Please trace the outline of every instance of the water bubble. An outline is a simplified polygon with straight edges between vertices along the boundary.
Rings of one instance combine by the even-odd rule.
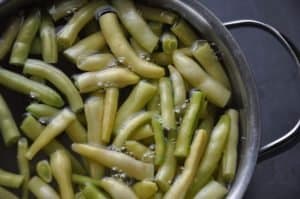
[[[35,99],[37,98],[38,94],[34,92],[30,92],[29,94],[30,98]]]
[[[121,64],[125,62],[126,58],[124,57],[118,57],[117,59],[120,64],[121,62]]]
[[[155,148],[155,144],[151,144],[149,147],[150,150],[154,150]]]
[[[102,82],[98,82],[97,85],[99,87],[104,87],[105,85],[106,84]]]

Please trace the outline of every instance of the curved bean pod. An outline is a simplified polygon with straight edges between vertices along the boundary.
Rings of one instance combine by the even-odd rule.
[[[228,191],[226,187],[220,183],[219,183],[215,181],[211,181],[198,192],[194,198],[195,199],[211,199],[220,198],[224,198]]]
[[[3,186],[14,188],[16,188],[20,187],[24,180],[24,176],[22,175],[17,174],[1,169],[0,170],[0,185]]]
[[[22,185],[22,199],[28,199],[29,194],[28,189],[28,184],[30,176],[30,173],[29,162],[26,158],[25,155],[28,149],[28,142],[26,138],[22,138],[18,140],[17,158],[18,166],[20,173],[20,174],[24,176],[24,179]],[[2,197],[3,195],[0,194]]]
[[[149,148],[142,144],[136,141],[129,141],[131,140],[125,142],[126,151],[127,150],[130,154],[131,152],[133,157],[134,156],[135,158],[144,162],[151,163],[153,163],[153,150],[152,152]]]
[[[109,199],[109,197],[104,193],[93,185],[91,184],[86,184],[82,191],[83,196],[88,199]]]
[[[176,109],[180,109],[185,102],[186,98],[186,89],[184,81],[180,73],[171,65],[169,65],[168,68],[170,73],[170,77],[172,84],[173,91],[174,103]]]
[[[143,181],[136,183],[133,185],[133,189],[135,193],[138,197],[140,199],[148,199],[152,196],[158,191],[158,187],[157,187],[156,183],[153,182],[148,180],[143,180]]]
[[[150,125],[149,124],[145,124],[147,125],[144,125],[136,129],[131,135],[129,139],[136,140],[140,140],[148,138],[153,136],[154,134]]]
[[[28,185],[29,185],[29,189],[37,199],[60,199],[60,198],[56,191],[49,185],[44,182],[38,177],[34,176],[36,177],[32,177]]]
[[[77,62],[77,66],[80,70],[87,71],[95,71],[100,70],[107,67],[111,67],[117,65],[117,62],[113,55],[109,53],[103,53],[101,54],[95,54],[78,58]]]
[[[184,45],[189,46],[193,44],[193,42],[197,40],[198,38],[197,34],[194,30],[184,19],[180,18],[172,25],[171,30],[178,38]]]

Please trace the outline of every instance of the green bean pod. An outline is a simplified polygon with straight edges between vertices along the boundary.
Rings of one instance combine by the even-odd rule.
[[[183,119],[179,128],[178,135],[176,143],[175,155],[178,157],[185,157],[189,154],[190,150],[190,145],[192,141],[193,136],[196,126],[197,128],[199,117],[199,112],[203,103],[203,98],[204,98],[202,93],[198,91],[197,91],[192,92],[192,93],[188,107],[184,114]]]
[[[175,144],[173,140],[169,139],[167,143],[167,145],[165,157],[163,164],[160,166],[157,172],[155,177],[155,181],[158,185],[162,191],[167,192],[171,185],[174,177],[175,177],[177,164],[176,157],[174,156]]]
[[[30,179],[28,186],[29,184],[29,189],[37,199],[60,199],[59,195],[57,193],[51,186],[47,184],[38,177],[36,176],[35,176]]]
[[[94,54],[87,56],[79,57],[77,62],[77,66],[80,70],[87,71],[94,71],[101,70],[107,67],[111,67],[117,65],[117,62],[113,55],[109,53],[103,53],[99,54]]]
[[[132,0],[113,0],[112,2],[113,6],[117,9],[119,17],[121,21],[124,25],[125,27],[132,36],[143,48],[149,52],[152,52],[157,45],[159,40],[159,39],[152,31],[144,20],[138,13]]]
[[[122,146],[129,137],[136,129],[144,124],[145,124],[151,120],[151,113],[147,112],[139,112],[141,113],[137,113],[131,116],[122,124],[118,130],[117,134],[112,144],[116,147],[118,148],[122,147]]]
[[[165,157],[166,146],[164,138],[164,134],[163,129],[159,120],[158,116],[154,116],[153,118],[152,116],[152,126],[154,134],[155,144],[155,165],[161,165],[163,162]]]
[[[82,191],[83,196],[88,199],[109,199],[109,197],[103,192],[94,186],[95,185],[90,184],[86,184]]]
[[[144,125],[138,128],[132,133],[131,134],[129,138],[129,139],[134,140],[142,140],[153,136],[154,134],[150,125],[149,124],[145,124],[147,125]]]
[[[85,114],[87,122],[88,135],[88,139],[87,139],[89,144],[101,146],[102,144],[101,138],[102,132],[102,125],[104,106],[104,98],[103,94],[99,93],[95,93],[90,97],[86,100],[84,107]],[[104,173],[104,168],[100,165],[92,161],[89,161],[89,165],[90,173],[91,177],[98,179],[102,177]]]
[[[139,80],[141,78],[134,73],[127,69],[119,67],[114,67],[112,68],[108,68],[104,70],[100,71],[90,72],[83,73],[75,77],[75,83],[76,85],[79,89],[81,93],[85,93],[90,92],[97,90],[101,88],[105,88],[114,87],[121,88],[125,87],[129,85],[136,84]]]
[[[104,112],[102,128],[101,140],[105,143],[109,143],[111,139],[111,137],[113,130],[114,125],[117,112],[118,104],[119,93],[119,89],[115,88],[109,88],[107,89],[106,89],[104,101]]]
[[[32,43],[30,51],[30,54],[35,55],[41,55],[42,53],[42,46],[40,37],[35,37]]]
[[[112,196],[112,198],[122,198],[138,199],[138,198],[134,192],[124,183],[113,178],[110,177],[106,177],[101,180],[102,188]]]
[[[126,149],[129,153],[130,154],[137,159],[142,161],[145,162],[149,163],[153,163],[153,150],[152,152],[149,148],[142,144],[136,141],[134,141],[128,140],[130,141],[126,141],[125,144]]]
[[[216,111],[215,108],[210,105],[208,105],[208,113],[206,117],[200,122],[198,129],[202,129],[206,130],[206,131],[209,135],[213,129],[213,128],[215,124],[216,115]]]
[[[161,40],[163,52],[165,52],[167,54],[171,54],[177,49],[178,45],[178,41],[175,35],[169,32],[165,32],[161,37]]]
[[[38,175],[44,182],[49,183],[52,181],[52,169],[48,161],[46,160],[43,160],[39,161],[36,165],[36,171]]]
[[[14,40],[15,40],[21,25],[22,18],[20,17],[14,17],[9,21],[9,25],[7,26],[5,31],[2,33],[0,43],[0,60],[2,60],[8,53],[12,47],[13,45]]]
[[[0,186],[0,193],[1,197],[2,197],[6,199],[19,199],[19,197],[18,197],[13,193],[6,189]]]
[[[192,47],[192,51],[193,57],[197,60],[210,76],[211,76],[222,84],[227,88],[230,89],[230,83],[229,79],[226,74],[225,70],[223,68],[221,63],[213,50],[207,41],[201,41],[201,40],[195,42]]]
[[[30,173],[29,162],[26,158],[25,155],[28,149],[28,142],[26,138],[23,138],[19,139],[18,143],[17,158],[18,166],[20,174],[24,176],[24,179],[22,185],[22,199],[28,199],[29,194],[28,189],[28,184],[30,176]],[[1,193],[0,195],[2,196]]]
[[[49,87],[42,84],[38,83],[23,76],[7,70],[0,67],[0,84],[8,88],[30,96],[39,100],[46,104],[56,107],[60,107],[64,105],[64,102],[58,93]]]
[[[90,177],[76,174],[72,174],[72,182],[75,184],[83,185],[90,184],[95,185],[93,186],[101,187],[101,180],[92,178]]]
[[[194,197],[199,190],[209,181],[215,169],[218,165],[218,163],[221,158],[224,151],[226,145],[226,141],[229,133],[230,127],[230,118],[227,114],[223,114],[225,115],[222,115],[217,124],[214,128],[211,134],[207,147],[196,174],[194,182],[190,187],[188,193],[187,191],[187,196],[190,197]]]
[[[64,49],[70,47],[75,41],[78,35],[78,34],[85,25],[90,21],[91,21],[97,8],[102,6],[106,4],[106,1],[102,0],[98,1],[94,1],[90,2],[76,12],[74,14],[72,17],[68,22],[57,34],[57,40],[59,45]]]
[[[165,77],[159,80],[159,84],[160,102],[161,111],[162,121],[163,127],[166,129],[175,129],[176,127],[176,122],[174,109],[173,94],[172,90],[171,81],[169,78]]]
[[[107,167],[111,168],[116,167],[121,170],[128,175],[135,178],[139,180],[147,179],[148,178],[152,178],[154,174],[154,168],[153,164],[145,163],[137,160],[123,153],[109,150],[103,148],[82,144],[72,144],[72,149],[77,153]]]
[[[178,50],[173,53],[173,59],[175,66],[184,78],[186,80],[193,86],[196,88],[200,89],[206,96],[209,101],[219,107],[224,107],[228,102],[231,96],[231,92],[225,87],[217,81],[208,75],[194,60]],[[185,67],[188,66],[190,67]]]
[[[151,29],[153,33],[157,35],[159,37],[160,37],[163,31],[163,23],[153,21],[149,21],[151,22],[148,22],[148,25],[150,29]]]
[[[197,34],[194,30],[184,19],[181,18],[178,20],[172,25],[171,30],[185,46],[189,46],[193,44],[193,42],[197,40],[198,39],[198,35]]]
[[[33,59],[28,59],[25,63],[24,70],[23,68],[23,73],[28,74],[34,75],[40,77],[41,77],[49,81],[59,89],[67,98],[71,108],[74,112],[78,112],[79,111],[83,108],[83,104],[82,99],[78,91],[70,79],[60,70],[49,64],[47,64],[41,61]]]
[[[52,169],[53,175],[57,182],[59,187],[61,198],[62,199],[73,199],[74,197],[74,192],[73,190],[71,177],[72,173],[72,169],[71,162],[69,158],[63,150],[59,150],[55,152],[50,156],[50,164]]]
[[[233,109],[229,109],[227,112],[230,118],[231,123],[230,124],[230,130],[224,153],[222,160],[222,176],[225,181],[229,183],[233,181],[236,172],[237,164],[237,148],[238,144],[239,128],[239,115],[238,111]]]
[[[118,60],[126,65],[139,75],[148,78],[159,78],[165,75],[164,69],[157,65],[146,61],[138,57],[133,50],[122,31],[121,27],[118,21],[116,14],[112,13],[106,13],[99,18],[99,22],[102,29],[103,34],[111,50]],[[123,5],[123,1],[120,1],[122,5]],[[139,31],[139,35],[141,35],[140,33]]]
[[[20,133],[11,112],[10,112],[9,108],[2,95],[0,93],[0,127],[4,143],[7,146],[11,146],[16,143],[20,136]]]
[[[35,36],[38,31],[41,21],[41,15],[39,10],[36,9],[35,8],[25,20],[18,34],[13,46],[9,62],[11,64],[20,66],[23,65],[27,58],[29,54],[31,47],[32,42],[35,37]]]
[[[64,1],[59,1],[54,3],[48,10],[49,13],[55,22],[62,18],[74,12],[80,8],[89,1],[85,0],[62,0]]]
[[[19,174],[17,174],[1,169],[0,170],[0,186],[4,186],[14,188],[19,188],[23,182],[24,180],[24,176]]]
[[[75,115],[71,111],[67,109],[63,109],[45,128],[42,132],[33,143],[28,150],[26,154],[26,158],[30,160],[44,147],[49,143],[57,136],[62,133],[71,122],[75,120]]]
[[[206,146],[208,138],[208,136],[205,130],[198,130],[193,141],[191,146],[191,150],[185,161],[184,165],[184,169],[182,173],[177,177],[175,181],[168,191],[167,192],[164,197],[166,199],[173,199],[171,198],[184,199],[185,195],[189,187],[193,182],[194,177],[196,174],[199,163],[204,153]]]
[[[148,199],[152,197],[158,191],[158,187],[157,187],[156,183],[153,182],[148,180],[143,180],[143,181],[136,183],[133,185],[133,189],[135,193],[139,199]]]
[[[73,169],[74,172],[80,174],[85,174],[86,172],[84,168],[83,168],[81,164],[64,146],[54,139],[42,149],[45,153],[49,156],[54,152],[57,150],[65,150],[69,157],[70,157]],[[44,129],[44,127],[30,115],[27,115],[25,119],[23,121],[20,127],[20,128],[25,135],[30,139],[34,141],[36,139],[37,139]]]
[[[149,53],[140,46],[140,44],[135,41],[134,38],[130,38],[130,42],[131,46],[135,52],[138,56],[138,57],[147,61],[151,60],[150,59],[150,53]]]
[[[174,102],[175,108],[180,110],[185,102],[186,98],[186,90],[184,81],[181,75],[172,65],[168,65],[168,70],[169,68],[171,83],[172,83]]]
[[[118,110],[115,123],[115,132],[117,133],[118,128],[119,128],[124,121],[128,118],[128,116],[133,114],[134,113],[141,111],[157,91],[157,87],[154,85],[145,81],[140,81],[133,89],[128,97]]]
[[[220,183],[212,180],[211,182],[210,182],[199,191],[194,198],[195,199],[211,199],[220,198],[224,198],[228,191],[227,188]]]
[[[105,41],[103,36],[101,32],[96,32],[84,38],[71,47],[67,48],[64,52],[63,54],[71,61],[76,64],[77,62],[78,64],[79,60],[89,55],[99,52],[105,45]]]
[[[153,53],[151,57],[151,61],[159,65],[165,66],[172,65],[173,63],[172,56],[169,54],[164,53],[166,52],[157,52]]]

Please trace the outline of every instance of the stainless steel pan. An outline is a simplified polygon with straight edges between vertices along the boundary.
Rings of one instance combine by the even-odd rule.
[[[279,153],[283,147],[290,147],[296,142],[290,142],[299,135],[300,119],[293,129],[288,132],[287,134],[271,143],[260,148],[260,140],[262,132],[257,95],[257,91],[251,71],[244,55],[239,46],[228,29],[243,26],[252,26],[260,28],[269,32],[275,36],[286,48],[290,52],[294,59],[299,70],[300,70],[299,55],[297,49],[292,45],[288,41],[282,34],[274,28],[261,22],[250,20],[244,20],[229,22],[224,24],[210,11],[197,0],[143,0],[147,3],[155,6],[164,7],[176,11],[198,30],[204,38],[215,43],[219,49],[232,83],[233,91],[234,106],[240,110],[241,116],[240,128],[241,132],[239,146],[239,158],[238,169],[235,181],[233,183],[227,198],[232,199],[242,198],[252,177],[257,160],[264,160]],[[17,9],[26,4],[32,3],[32,1],[26,0],[0,0],[0,15],[4,15],[15,14]],[[17,100],[10,95],[11,99],[9,101],[15,104],[14,110],[16,114],[22,113],[24,105],[20,104],[23,100]],[[11,164],[9,160],[14,158],[10,153],[6,153],[1,155],[9,161],[0,164]]]

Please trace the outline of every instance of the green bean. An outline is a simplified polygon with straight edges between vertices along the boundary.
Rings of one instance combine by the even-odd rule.
[[[117,65],[117,62],[113,55],[109,53],[103,53],[99,54],[95,54],[87,56],[79,57],[77,60],[77,66],[80,70],[87,71],[95,71],[100,70],[107,67],[111,67]]]
[[[78,34],[83,27],[90,21],[91,21],[97,8],[102,6],[106,4],[106,1],[102,0],[100,1],[94,1],[90,2],[76,12],[74,14],[70,20],[68,22],[57,34],[57,38],[58,44],[64,48],[64,49],[70,47],[75,41]]]
[[[24,134],[30,139],[34,141],[40,135],[44,128],[43,126],[30,115],[27,115],[25,119],[23,121],[20,127]],[[50,155],[57,150],[65,150],[71,160],[73,169],[75,173],[83,174],[86,173],[84,169],[81,165],[79,161],[61,144],[54,139],[42,149],[48,155]]]
[[[204,187],[200,190],[194,198],[195,199],[209,199],[224,198],[228,191],[225,186],[215,181],[211,181]]]
[[[180,73],[182,74],[183,78],[187,80],[191,85],[201,90],[206,95],[208,100],[212,103],[220,107],[224,107],[228,102],[230,98],[231,94],[231,92],[221,84],[209,76],[195,61],[181,52],[179,51],[175,51],[173,55],[173,59],[175,66]],[[185,67],[188,66],[190,67]]]
[[[25,20],[18,34],[13,46],[10,58],[9,63],[15,65],[23,65],[27,58],[30,50],[32,42],[39,28],[41,21],[40,11],[36,9],[35,8]]]
[[[121,106],[118,111],[115,123],[115,130],[116,134],[119,128],[122,124],[128,117],[128,116],[133,114],[133,113],[141,111],[157,91],[157,87],[154,85],[145,81],[140,81],[134,88],[126,100]]]
[[[160,22],[163,23],[173,25],[177,17],[177,15],[171,11],[158,8],[151,7],[138,4],[137,7],[137,8],[141,13],[143,17],[147,20]]]
[[[159,22],[151,21],[147,23],[149,24],[148,25],[154,34],[156,34],[158,37],[162,34],[163,30],[163,24]]]
[[[50,164],[52,169],[53,175],[57,182],[59,187],[61,199],[73,199],[74,197],[74,192],[73,190],[71,177],[72,173],[72,169],[71,162],[69,158],[63,150],[59,150],[55,152],[50,156]]]
[[[203,158],[200,163],[197,173],[194,180],[194,183],[191,185],[187,194],[188,198],[190,197],[194,197],[197,192],[209,181],[218,163],[221,158],[223,153],[230,128],[230,118],[227,114],[223,114],[225,115],[222,115],[217,124],[214,128],[212,132],[205,152]]]
[[[224,69],[223,68],[221,63],[213,50],[207,41],[205,41],[199,40],[194,43],[191,49],[194,57],[201,65],[206,71],[207,73],[222,84],[227,88],[230,89],[230,82],[228,78]]]
[[[47,63],[56,63],[58,60],[58,50],[56,41],[56,37],[55,28],[51,18],[47,15],[45,13],[42,17],[42,19],[40,27],[40,35],[42,47],[42,54],[43,60]]]
[[[136,141],[126,141],[125,144],[126,149],[131,155],[137,159],[142,161],[145,162],[149,163],[153,163],[153,150],[152,152],[149,148],[142,144]]]
[[[9,108],[2,95],[0,93],[0,127],[3,139],[4,142],[6,146],[11,146],[16,143],[20,136],[20,133],[18,129],[15,121],[13,117],[11,112],[10,112]]]
[[[173,64],[172,56],[168,54],[167,54],[164,52],[156,52],[152,54],[152,56],[151,60],[155,63],[159,65],[165,66]]]
[[[26,153],[28,149],[28,142],[26,138],[23,138],[19,139],[18,143],[17,158],[18,166],[20,174],[24,176],[24,179],[22,185],[22,199],[28,199],[28,184],[30,176],[30,172],[29,163],[25,156]],[[0,195],[2,196],[1,193]]]
[[[62,18],[74,12],[80,8],[85,4],[87,3],[87,0],[64,0],[62,1],[57,1],[57,3],[54,3],[48,10],[49,13],[52,17],[54,21],[57,21]]]
[[[108,143],[110,142],[111,136],[113,129],[117,112],[118,104],[119,93],[119,89],[115,88],[107,88],[106,91],[104,101],[104,112],[102,128],[101,140],[106,143]]]
[[[60,107],[64,105],[64,102],[58,93],[49,87],[42,84],[38,83],[23,76],[9,71],[5,69],[0,67],[0,84],[8,88],[30,96],[39,100],[46,104],[57,107]]]
[[[19,197],[18,197],[14,194],[8,190],[0,186],[0,194],[2,198],[9,199],[19,199]]]
[[[227,112],[228,116],[229,114],[231,124],[230,125],[230,130],[227,141],[226,146],[222,160],[222,176],[226,182],[231,183],[234,178],[236,170],[237,164],[237,155],[238,135],[239,135],[238,118],[239,113],[235,110],[230,108]]]
[[[100,190],[95,187],[94,185],[90,184],[86,184],[83,190],[82,191],[83,194],[85,198],[92,199],[108,199],[107,195]]]
[[[87,122],[88,136],[88,143],[91,144],[101,146],[102,144],[101,138],[102,130],[102,126],[104,106],[104,98],[103,94],[99,93],[95,93],[90,97],[86,101],[84,107],[85,114]],[[100,165],[96,163],[93,161],[89,161],[89,165],[90,173],[91,177],[98,179],[102,177],[104,173],[104,168]]]
[[[33,55],[41,55],[42,53],[42,46],[40,37],[35,37],[31,45],[31,48],[29,53]]]
[[[199,118],[201,119],[205,119],[208,114],[208,101],[204,99],[201,107],[199,113]]]
[[[130,68],[135,72],[144,77],[149,78],[159,78],[165,75],[164,69],[157,65],[146,61],[139,58],[135,53],[122,32],[121,27],[118,21],[116,14],[112,13],[106,13],[99,18],[99,22],[103,32],[103,34],[111,50],[118,60],[126,65]],[[126,5],[121,1],[120,1],[122,5]],[[142,35],[140,31],[139,30],[139,35]]]
[[[38,175],[44,182],[49,183],[52,181],[52,170],[50,165],[48,161],[46,160],[43,160],[39,161],[36,165],[36,171]]]
[[[101,181],[97,179],[93,179],[93,178],[81,175],[76,174],[72,174],[72,181],[73,183],[82,185],[91,184],[95,186],[101,187]]]
[[[113,6],[117,9],[120,20],[128,31],[133,37],[143,48],[149,52],[152,52],[157,45],[159,40],[159,39],[152,31],[144,20],[139,14],[135,7],[134,2],[130,0],[113,0],[112,2]]]
[[[139,199],[148,199],[152,197],[158,190],[157,184],[153,182],[148,180],[143,180],[143,181],[136,183],[133,185],[133,189],[135,193]]]
[[[176,127],[176,122],[174,108],[173,95],[172,90],[171,81],[169,78],[165,77],[159,80],[159,84],[160,100],[161,111],[162,121],[163,127],[166,129],[175,129]]]
[[[81,190],[79,193],[78,191],[75,195],[75,199],[86,199],[86,198],[83,194]]]
[[[1,169],[0,170],[0,186],[4,186],[14,188],[19,188],[23,182],[24,180],[24,176],[19,174],[17,174]]]
[[[164,198],[166,199],[170,199],[174,198],[181,199],[185,198],[185,195],[189,187],[193,182],[193,179],[196,174],[199,163],[203,155],[205,150],[208,137],[208,136],[205,130],[198,130],[192,143],[191,147],[191,151],[187,157],[184,164],[184,169],[180,176],[176,178],[175,182],[173,184],[165,195]]]
[[[165,32],[161,37],[161,40],[163,52],[165,52],[167,54],[171,54],[176,50],[178,46],[178,42],[176,36],[173,34],[169,32]]]
[[[119,198],[134,199],[138,199],[138,198],[132,190],[124,183],[113,178],[109,177],[106,177],[101,180],[102,188],[112,196],[112,198],[116,199]]]
[[[175,141],[174,143],[173,139],[169,139],[167,143],[167,145],[165,157],[163,164],[160,166],[156,174],[155,179],[156,183],[157,183],[162,191],[166,192],[170,187],[174,177],[175,177],[177,164],[176,158],[174,155],[175,145]]]
[[[138,57],[147,61],[151,60],[150,59],[150,53],[149,53],[140,46],[140,44],[135,41],[134,38],[130,38],[130,42],[131,46],[135,52],[138,56]]]
[[[155,146],[155,165],[160,165],[163,163],[165,154],[166,146],[164,138],[164,134],[163,129],[159,120],[158,116],[153,116],[152,119],[152,127],[154,132]]]
[[[22,18],[20,17],[13,17],[9,22],[8,26],[7,26],[5,31],[2,33],[0,43],[0,60],[2,60],[8,53],[12,47],[13,45],[14,40],[15,40],[21,25]]]
[[[60,198],[56,191],[49,185],[42,181],[39,177],[35,176],[34,177],[33,176],[29,182],[29,189],[37,199],[60,199]]]
[[[198,39],[198,35],[197,34],[194,30],[184,19],[181,18],[178,20],[172,25],[171,30],[178,38],[184,45],[188,46],[192,45],[192,43]]]
[[[186,90],[184,81],[180,73],[171,65],[168,66],[168,67],[170,75],[171,82],[172,84],[174,101],[175,109],[176,109],[180,110],[185,102],[186,98]]]
[[[214,126],[215,122],[216,112],[215,108],[211,107],[211,105],[208,105],[208,113],[206,117],[202,120],[198,128],[201,129],[207,130],[205,131],[210,134]]]
[[[85,93],[97,90],[101,88],[105,88],[112,87],[122,88],[127,86],[130,85],[135,84],[141,79],[136,74],[127,69],[119,67],[115,67],[111,68],[108,68],[104,70],[100,71],[90,72],[83,73],[75,77],[75,83],[76,85],[79,89],[81,93]]]
[[[35,156],[37,152],[38,152],[49,143],[57,136],[62,133],[71,122],[75,120],[75,116],[71,111],[67,109],[63,109],[45,128],[42,132],[33,143],[28,150],[26,154],[26,158],[30,160]]]
[[[158,192],[150,199],[163,199],[163,193],[162,192]]]
[[[41,77],[49,81],[59,89],[67,98],[71,108],[74,112],[78,112],[79,111],[83,108],[83,104],[82,99],[79,93],[75,87],[70,79],[60,70],[49,64],[47,64],[41,61],[33,59],[28,59],[25,63],[24,70],[23,68],[23,73],[28,74],[29,74]]]
[[[122,170],[122,171],[130,176],[140,180],[147,178],[152,178],[154,174],[154,168],[153,164],[145,163],[137,160],[131,157],[120,152],[114,151],[109,150],[98,147],[88,145],[84,144],[72,144],[72,148],[73,150],[81,155],[86,157],[102,165],[110,168],[117,167],[117,168]]]
[[[105,45],[105,41],[103,36],[101,32],[97,32],[95,33],[90,35],[81,40],[71,47],[65,50],[63,54],[71,61],[76,64],[77,63],[78,63],[80,59],[92,54],[100,51]]]
[[[26,111],[33,115],[35,117],[41,119],[47,119],[48,121],[52,119],[59,111],[59,109],[57,109],[48,105],[36,103],[32,103],[26,107]]]
[[[136,140],[142,140],[153,136],[154,134],[150,125],[149,124],[145,124],[147,125],[144,125],[138,128],[133,132],[129,138],[129,139]]]
[[[184,114],[183,119],[179,128],[178,135],[176,143],[175,155],[178,157],[185,157],[189,154],[190,150],[190,145],[192,141],[194,131],[198,124],[199,114],[200,109],[203,104],[203,94],[199,91],[195,91],[191,93],[190,102],[187,109]]]
[[[116,136],[113,142],[113,146],[120,148],[133,132],[135,130],[139,127],[145,124],[151,120],[151,113],[147,112],[139,112],[141,113],[137,113],[131,116],[126,120],[124,122],[119,128]]]

